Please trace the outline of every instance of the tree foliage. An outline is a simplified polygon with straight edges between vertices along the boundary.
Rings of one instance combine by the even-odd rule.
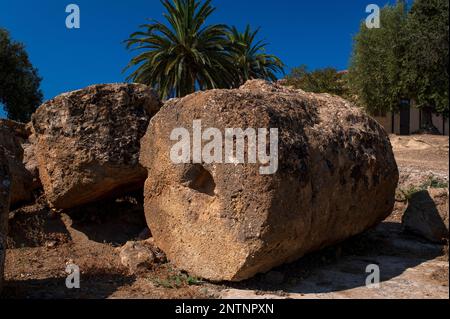
[[[404,57],[404,80],[407,88],[418,107],[425,108],[431,107],[434,111],[444,114],[447,118],[449,114],[449,0],[416,0],[413,5],[408,15],[406,27],[406,38],[408,49]]]
[[[448,14],[449,6],[448,0],[416,0],[408,11],[404,1],[399,1],[394,5],[388,5],[381,10],[381,28],[368,29],[363,22],[354,40],[354,45],[349,72],[349,79],[350,87],[358,99],[359,103],[372,113],[383,113],[387,111],[398,111],[400,99],[414,99],[416,105],[420,108],[424,108],[448,116],[448,94],[449,76],[448,72],[449,26]]]
[[[268,45],[262,41],[257,41],[256,38],[260,29],[252,31],[251,27],[247,26],[244,32],[240,32],[237,28],[233,26],[229,30],[227,34],[230,50],[235,72],[237,72],[236,82],[233,86],[238,86],[244,83],[248,80],[255,79],[264,79],[272,81],[276,81],[277,77],[276,73],[282,73],[284,65],[280,59],[274,55],[267,54],[265,48]]]
[[[357,101],[371,113],[382,113],[388,111],[396,111],[399,106],[399,100],[407,96],[402,78],[402,68],[403,58],[406,49],[405,36],[406,12],[403,2],[398,2],[395,6],[385,6],[380,13],[380,19],[381,27],[370,29],[363,22],[358,33],[354,39],[354,45],[348,77],[351,90],[358,97]]]
[[[207,0],[201,5],[196,1],[174,0],[173,3],[167,0],[162,2],[168,12],[163,16],[167,19],[168,25],[153,20],[152,23],[141,26],[147,30],[133,33],[127,41],[127,47],[142,51],[139,55],[132,59],[128,67],[139,65],[137,69],[127,78],[154,87],[160,92],[161,97],[166,98],[170,96],[183,96],[193,92],[197,89],[212,89],[225,86],[232,81],[230,54],[225,50],[227,44],[226,35],[226,25],[205,25],[207,18],[213,13],[214,9],[210,4],[211,0]]]
[[[220,88],[231,88],[239,85],[248,78],[258,78],[275,79],[275,73],[283,66],[278,58],[264,53],[264,44],[260,42],[253,43],[257,32],[252,32],[249,28],[242,34],[235,29],[222,24],[207,25],[206,21],[215,10],[211,4],[211,0],[161,0],[167,11],[164,15],[166,24],[153,20],[149,23],[141,26],[144,30],[132,34],[126,42],[128,49],[136,50],[141,52],[130,61],[126,69],[137,67],[126,79],[136,82],[147,84],[158,90],[162,98],[185,96],[197,90]]]
[[[349,95],[345,74],[339,72],[335,69],[330,67],[328,68],[320,69],[310,72],[304,64],[302,66],[292,69],[289,75],[285,79],[285,84],[289,86],[309,92],[320,93],[328,93],[338,95],[344,97],[348,97]]]
[[[35,110],[42,102],[43,95],[39,87],[41,80],[36,69],[32,65],[26,52],[23,44],[13,41],[6,30],[0,28],[0,104],[4,105],[4,108],[9,118],[15,120],[24,122],[28,121]]]

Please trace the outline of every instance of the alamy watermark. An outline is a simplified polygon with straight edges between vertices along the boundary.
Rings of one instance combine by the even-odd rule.
[[[170,153],[171,161],[175,164],[187,164],[191,163],[196,164],[232,164],[236,165],[241,164],[261,164],[259,171],[261,175],[268,175],[275,174],[278,170],[278,128],[248,128],[244,130],[240,128],[226,128],[223,134],[218,128],[212,128],[202,129],[201,120],[194,120],[192,127],[192,139],[190,131],[185,128],[175,128],[170,135],[170,141],[178,141],[172,147]]]
[[[66,6],[65,12],[70,14],[66,18],[65,24],[68,29],[80,29],[80,7],[76,4],[70,4]],[[369,14],[366,19],[366,25],[368,29],[380,28],[380,11],[381,11],[379,6],[375,4],[370,4],[366,6],[366,13],[370,13]]]
[[[78,5],[74,4],[70,4],[66,6],[65,12],[70,14],[66,17],[65,23],[67,28],[70,29],[79,29],[80,27],[80,9]]]
[[[370,274],[366,277],[366,287],[370,289],[379,289],[380,287],[380,267],[375,264],[371,264],[366,267],[366,273]]]
[[[68,263],[65,270],[68,275],[66,278],[65,283],[67,288],[70,289],[80,289],[80,267],[72,263]]]
[[[366,8],[366,13],[370,13],[368,17],[366,19],[366,27],[369,29],[381,28],[380,21],[380,8],[378,5],[374,4],[369,4]]]

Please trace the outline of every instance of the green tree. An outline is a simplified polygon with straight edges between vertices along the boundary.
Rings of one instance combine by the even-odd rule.
[[[3,105],[9,119],[25,122],[29,121],[32,114],[35,110],[42,102],[43,96],[40,87],[41,78],[39,77],[38,72],[32,65],[26,52],[23,44],[13,41],[6,30],[0,28],[0,104]]]
[[[228,43],[226,35],[228,28],[224,25],[205,25],[207,19],[215,10],[211,5],[211,0],[207,0],[203,3],[198,0],[163,0],[162,3],[168,12],[163,15],[167,19],[168,25],[152,20],[150,24],[143,25],[144,31],[133,33],[127,41],[127,48],[143,51],[132,59],[126,69],[137,65],[136,70],[127,79],[149,85],[158,90],[162,98],[185,96],[197,90],[231,87],[234,80],[233,65],[230,53],[226,50]]]
[[[380,19],[381,27],[369,29],[362,22],[359,33],[354,37],[354,46],[348,76],[350,87],[353,93],[357,98],[358,104],[366,108],[371,114],[381,113],[398,110],[400,99],[409,97],[409,93],[406,87],[402,76],[403,70],[404,57],[407,47],[405,39],[405,29],[407,13],[404,2],[399,1],[396,5],[389,5],[383,8],[380,13]]]
[[[344,73],[340,73],[335,69],[330,67],[328,68],[320,69],[310,72],[305,65],[291,69],[290,74],[286,76],[285,81],[286,85],[309,92],[320,93],[328,93],[337,95],[349,98],[349,92],[347,86],[347,82]]]
[[[408,16],[406,27],[406,39],[408,47],[405,56],[405,61],[403,73],[406,85],[418,107],[443,114],[448,118],[449,112],[449,0],[416,0],[413,4]]]
[[[236,82],[233,86],[238,86],[244,83],[248,80],[255,79],[263,79],[271,81],[277,81],[277,73],[283,73],[284,65],[280,59],[274,55],[265,53],[267,44],[262,41],[256,41],[259,29],[252,31],[250,26],[247,26],[244,32],[240,32],[236,27],[231,27],[227,35],[234,65],[237,73]]]

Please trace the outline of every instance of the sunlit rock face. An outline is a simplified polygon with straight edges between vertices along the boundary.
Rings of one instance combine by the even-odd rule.
[[[157,246],[164,251],[171,262],[194,275],[214,281],[241,281],[285,263],[293,261],[308,253],[341,241],[376,225],[391,213],[398,179],[398,170],[387,134],[380,125],[361,110],[342,98],[325,94],[311,94],[259,81],[250,81],[240,88],[233,90],[214,90],[196,93],[180,99],[169,100],[152,120],[142,141],[140,161],[149,172],[144,191],[146,217]],[[278,167],[274,174],[261,174],[261,163],[208,163],[204,161],[180,164],[174,163],[170,153],[176,142],[170,139],[173,130],[181,127],[190,132],[199,119],[203,128],[215,128],[222,132],[229,128],[278,128]]]
[[[61,95],[40,106],[32,118],[34,150],[38,166],[40,178],[48,201],[53,208],[67,209],[94,201],[113,194],[120,194],[143,186],[148,173],[139,163],[140,140],[144,134],[151,118],[160,108],[160,102],[153,90],[142,84],[108,84],[94,86]]]

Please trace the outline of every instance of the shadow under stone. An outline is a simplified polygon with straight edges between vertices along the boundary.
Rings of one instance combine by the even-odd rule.
[[[85,234],[91,240],[100,243],[109,243],[115,245],[122,245],[131,240],[135,240],[139,235],[147,226],[145,218],[142,198],[133,195],[112,199],[105,200],[70,210],[66,212],[72,219],[72,228]]]
[[[366,267],[373,264],[380,267],[380,276],[381,283],[401,275],[406,270],[443,255],[443,246],[432,244],[421,239],[403,232],[401,224],[385,222],[377,227],[362,234],[349,239],[339,244],[308,255],[292,263],[281,266],[266,274],[260,274],[249,280],[239,283],[228,283],[227,287],[244,290],[253,290],[265,292],[298,293],[302,294],[315,293],[325,293],[336,292],[361,287],[366,287],[366,280],[369,275],[366,271]]]

